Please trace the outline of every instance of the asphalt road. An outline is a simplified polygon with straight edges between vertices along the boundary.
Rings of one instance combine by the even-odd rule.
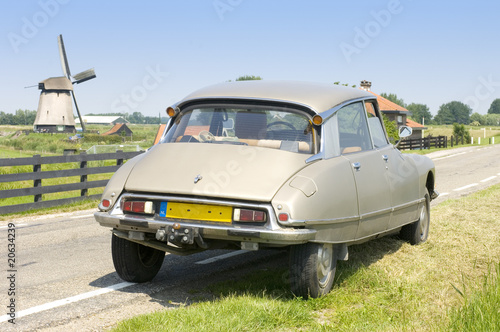
[[[99,226],[92,217],[92,210],[77,213],[46,216],[35,218],[9,221],[15,225],[15,263],[14,268],[8,266],[8,242],[9,227],[8,222],[0,222],[0,252],[4,257],[0,262],[1,267],[0,286],[0,330],[26,331],[33,330],[65,331],[72,330],[101,330],[113,325],[118,321],[138,314],[174,307],[209,296],[203,290],[211,283],[236,278],[249,271],[287,265],[287,256],[285,251],[268,251],[248,252],[220,250],[183,257],[167,255],[162,269],[154,281],[144,284],[124,283],[115,273],[110,254],[110,230]],[[500,145],[477,148],[462,148],[430,154],[436,165],[437,179],[436,188],[442,195],[431,204],[438,204],[444,200],[457,198],[500,182]],[[11,290],[15,290],[16,325],[7,322],[10,300],[13,296],[8,296]]]

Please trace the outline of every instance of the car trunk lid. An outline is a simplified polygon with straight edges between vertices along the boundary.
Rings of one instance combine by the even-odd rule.
[[[311,155],[288,152],[276,149],[229,144],[203,143],[167,143],[154,146],[135,166],[131,172],[124,188],[130,192],[162,193],[167,194],[211,197],[255,201],[264,201],[269,202],[281,186],[294,174],[306,166],[305,160]]]

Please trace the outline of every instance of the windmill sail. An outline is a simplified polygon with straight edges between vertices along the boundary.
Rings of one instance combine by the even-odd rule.
[[[58,35],[58,41],[59,51],[62,69],[64,76],[68,77],[69,79],[71,75],[65,49],[63,40],[62,35]]]
[[[72,77],[76,80],[72,83],[74,84],[78,84],[94,78],[96,77],[95,73],[94,68],[92,68],[77,74]]]

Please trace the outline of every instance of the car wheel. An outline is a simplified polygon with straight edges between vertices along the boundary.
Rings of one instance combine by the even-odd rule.
[[[157,274],[161,267],[165,256],[165,252],[120,238],[113,234],[112,237],[112,256],[115,269],[119,276],[125,281],[142,283],[152,280]]]
[[[415,222],[408,225],[403,226],[400,233],[400,237],[404,240],[408,242],[413,245],[417,245],[426,241],[428,237],[429,232],[430,220],[430,196],[428,190],[426,190],[425,201],[420,211],[419,219]]]
[[[297,296],[305,298],[311,297],[316,298],[327,294],[331,290],[336,270],[337,257],[335,247],[331,244],[306,243],[306,244],[292,246],[290,250],[290,282],[292,292]]]

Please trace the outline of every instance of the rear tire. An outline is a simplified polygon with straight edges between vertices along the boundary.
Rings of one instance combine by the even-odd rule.
[[[150,281],[156,276],[162,265],[165,256],[165,252],[120,238],[113,234],[112,237],[112,256],[115,269],[120,278],[126,281],[140,283]]]
[[[420,211],[419,220],[413,223],[403,226],[400,232],[400,237],[404,240],[408,242],[413,245],[417,245],[422,243],[426,241],[428,237],[430,224],[430,196],[428,191],[426,188],[425,200],[423,205]]]
[[[329,244],[305,243],[305,244],[292,246],[290,250],[290,280],[292,292],[297,296],[305,298],[311,297],[316,298],[328,294],[332,287],[336,269],[337,257],[335,245]]]

